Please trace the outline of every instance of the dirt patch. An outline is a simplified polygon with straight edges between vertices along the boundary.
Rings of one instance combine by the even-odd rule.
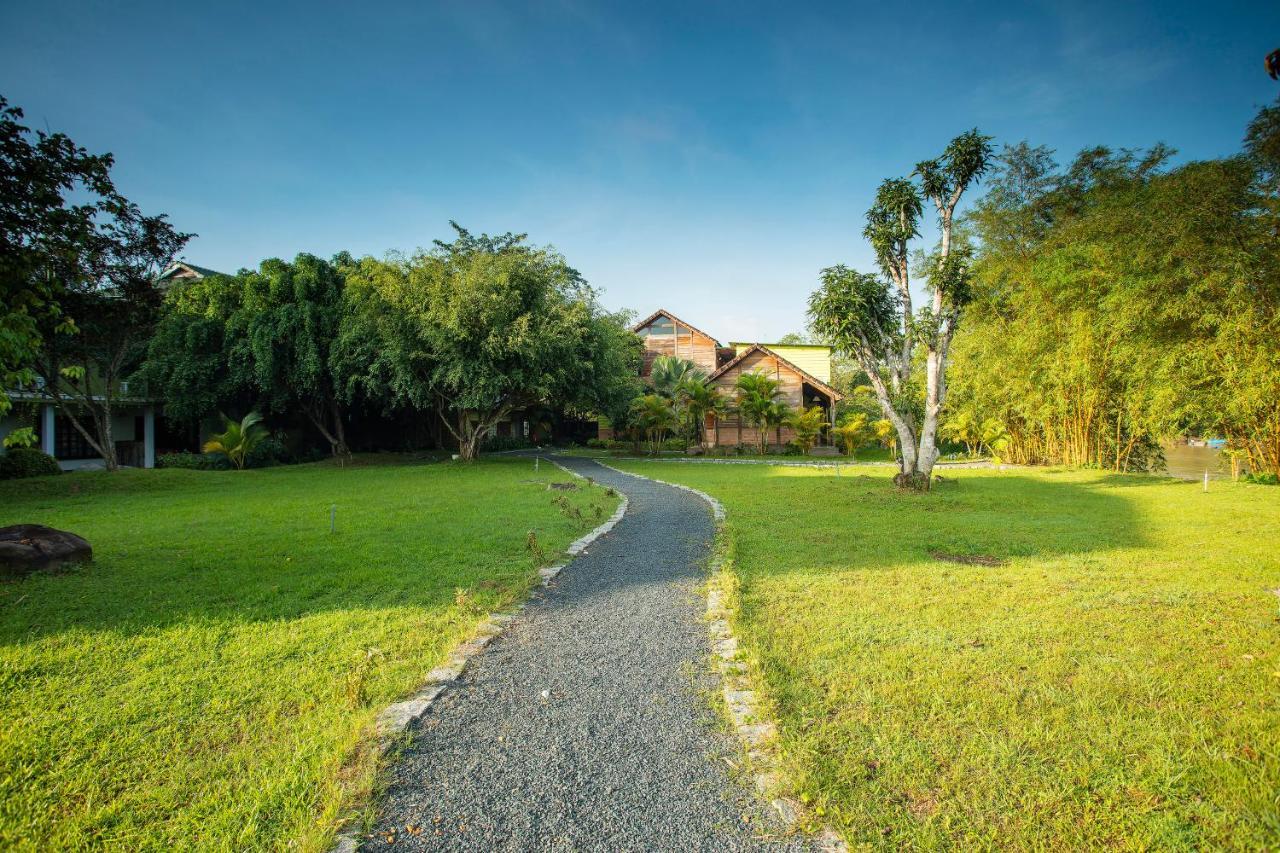
[[[1010,560],[990,555],[974,554],[958,554],[937,550],[929,551],[930,556],[937,560],[968,565],[997,566],[1007,565]]]

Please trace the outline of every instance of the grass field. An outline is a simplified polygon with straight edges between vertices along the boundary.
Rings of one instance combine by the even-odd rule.
[[[550,503],[545,482],[568,477],[550,466],[512,460],[475,464],[389,464],[381,457],[343,470],[324,464],[240,472],[148,471],[73,474],[0,484],[0,525],[31,521],[71,530],[91,540],[97,560],[85,570],[0,584],[0,849],[319,849],[331,835],[336,819],[370,788],[374,766],[369,741],[376,710],[419,687],[428,671],[489,612],[524,597],[537,574],[525,540],[532,528],[550,559],[617,504],[599,488],[568,493],[587,519],[575,521]],[[336,532],[329,533],[330,505],[336,505]]]
[[[877,464],[893,464],[893,457],[888,449],[877,447],[859,449],[853,456],[819,456],[770,453],[762,456],[753,452],[736,455],[692,456],[680,451],[662,451],[655,461],[677,461],[681,460],[702,461],[709,459],[721,461],[775,461],[791,463],[808,463],[832,465],[837,463],[844,464],[872,463]],[[630,449],[620,450],[609,450],[579,447],[556,451],[564,455],[607,460],[611,458],[633,458],[650,456],[643,446],[639,452]]]
[[[853,843],[892,848],[1118,849],[1276,849],[1280,836],[1280,488],[1215,483],[1205,495],[1199,485],[1159,478],[1058,471],[964,471],[929,495],[899,494],[888,485],[889,473],[866,468],[852,476],[811,469],[629,462],[618,467],[701,488],[722,500],[742,599],[736,625],[781,725],[782,749],[802,796]],[[950,562],[932,555],[1008,560],[996,565]]]

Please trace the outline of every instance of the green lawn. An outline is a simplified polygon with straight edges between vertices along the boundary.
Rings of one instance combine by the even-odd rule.
[[[1280,488],[1214,483],[1207,495],[1198,484],[1149,477],[1054,471],[964,471],[929,495],[900,494],[888,485],[889,472],[864,469],[854,476],[813,469],[633,463],[618,466],[700,488],[722,499],[742,597],[736,625],[781,725],[782,749],[800,793],[851,842],[893,848],[1120,849],[1277,848],[1280,838]],[[1008,558],[1003,566],[940,561],[930,553]]]
[[[892,464],[894,460],[889,450],[877,447],[869,447],[857,450],[854,456],[813,456],[771,453],[762,456],[753,452],[737,455],[690,456],[686,453],[678,451],[662,451],[654,461],[690,460],[697,461],[774,461],[792,463],[808,463],[832,465],[838,463],[847,465],[861,463]],[[639,454],[633,450],[608,450],[593,448],[573,448],[557,451],[563,455],[606,460],[613,458],[633,458],[649,456],[643,446]],[[949,464],[944,461],[940,465]]]
[[[319,849],[330,838],[336,819],[367,793],[373,777],[372,724],[378,709],[419,688],[427,672],[488,613],[524,597],[537,575],[525,541],[533,528],[549,560],[617,505],[600,489],[569,493],[586,518],[575,522],[552,503],[545,482],[569,478],[553,467],[524,460],[396,465],[392,456],[344,469],[322,464],[241,472],[145,471],[82,474],[0,483],[0,525],[36,521],[77,532],[92,541],[97,561],[84,571],[0,584],[0,848],[33,850],[99,847],[138,849]],[[329,506],[337,505],[336,533],[329,533]]]

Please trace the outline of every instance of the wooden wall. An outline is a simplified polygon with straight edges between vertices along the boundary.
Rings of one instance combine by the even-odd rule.
[[[682,323],[673,322],[661,316],[638,331],[645,344],[642,376],[648,376],[653,362],[659,355],[669,355],[690,360],[700,369],[709,374],[716,369],[716,341]]]
[[[717,378],[713,384],[727,397],[733,398],[738,377],[743,373],[762,372],[779,381],[780,399],[793,409],[799,408],[803,401],[803,377],[792,368],[779,361],[776,357],[764,352],[754,352]],[[738,415],[729,415],[720,420],[719,445],[738,445],[740,433],[742,444],[753,447],[758,440],[756,430],[744,422],[739,433]],[[771,430],[767,440],[769,444],[786,444],[794,438],[794,433],[789,427],[782,427],[780,443],[776,430]],[[708,431],[708,442],[714,445],[717,441],[716,433],[713,429]]]

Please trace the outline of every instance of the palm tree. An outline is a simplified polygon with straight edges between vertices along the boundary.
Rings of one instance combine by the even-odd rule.
[[[801,409],[790,413],[786,421],[795,434],[795,442],[806,456],[816,442],[823,426],[826,422],[825,412],[818,406],[814,406],[807,409]]]
[[[767,447],[767,430],[773,421],[781,422],[779,413],[773,408],[780,393],[778,381],[760,372],[750,372],[739,375],[735,387],[736,406],[740,417],[757,430],[759,454],[763,455]]]
[[[262,424],[263,416],[255,411],[250,411],[240,422],[236,422],[222,415],[225,429],[223,433],[213,435],[203,446],[203,451],[207,453],[224,453],[237,469],[243,469],[248,455],[267,435],[266,429]]]
[[[685,415],[692,428],[691,432],[700,444],[705,444],[705,422],[707,414],[712,414],[717,417],[725,410],[727,402],[722,392],[717,388],[707,385],[705,379],[697,376],[700,371],[696,371],[694,376],[686,377],[677,390],[676,397],[680,411]]]
[[[762,436],[761,455],[767,451],[767,439],[769,430],[776,430],[778,443],[781,444],[781,427],[792,417],[792,409],[782,400],[773,400],[763,411],[763,418],[765,429]]]
[[[696,367],[692,361],[668,355],[661,355],[656,358],[651,366],[649,378],[655,393],[670,399],[675,398],[682,384],[694,380],[705,382],[708,375]]]
[[[872,440],[875,434],[867,412],[858,411],[849,413],[833,431],[837,439],[842,445],[846,454],[852,456],[860,448]]]
[[[656,455],[667,434],[677,425],[677,418],[669,400],[659,394],[647,394],[633,400],[631,411],[633,423],[644,433],[650,445],[651,453]]]

